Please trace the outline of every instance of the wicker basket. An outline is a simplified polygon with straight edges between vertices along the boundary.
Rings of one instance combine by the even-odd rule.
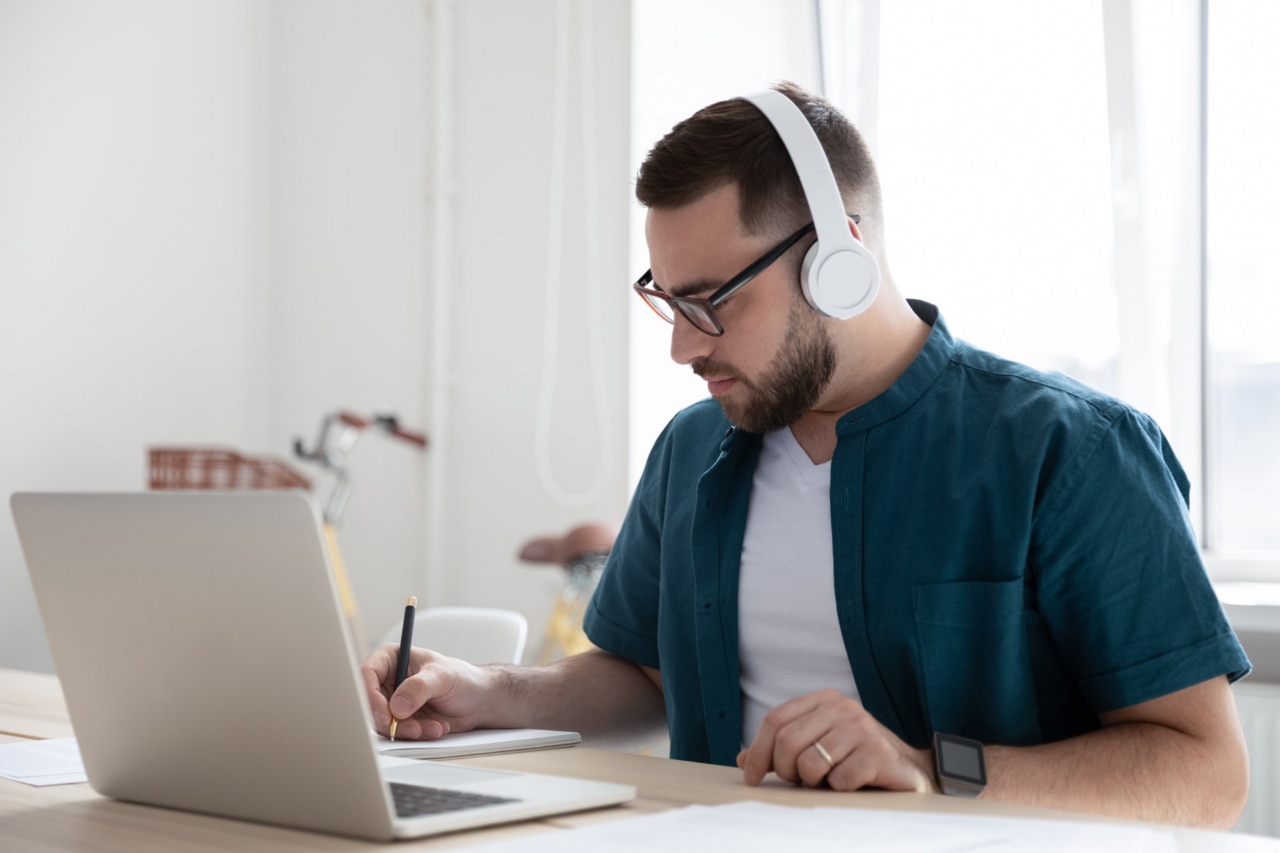
[[[249,457],[224,448],[150,448],[149,453],[149,487],[154,490],[233,490],[256,489],[311,489],[311,482],[275,457]]]

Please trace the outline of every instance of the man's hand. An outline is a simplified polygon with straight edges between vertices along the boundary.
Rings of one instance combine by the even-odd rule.
[[[901,791],[935,792],[932,770],[932,751],[911,748],[876,720],[858,702],[830,689],[793,699],[768,712],[752,744],[737,757],[747,785],[758,785],[770,770],[786,781],[816,787],[826,782],[832,789],[849,791],[869,787]]]
[[[595,648],[546,666],[529,667],[510,664],[475,665],[420,648],[411,650],[408,676],[397,690],[394,685],[398,646],[391,643],[376,650],[360,667],[377,732],[387,733],[392,716],[399,720],[396,736],[412,740],[434,739],[448,733],[483,728],[543,728],[581,732],[584,742],[613,749],[637,749],[649,747],[666,729],[660,673]]]
[[[397,644],[388,644],[375,651],[361,664],[361,672],[377,731],[387,735],[392,715],[399,721],[396,736],[408,740],[434,739],[450,732],[467,731],[484,725],[479,710],[485,707],[489,680],[483,668],[421,648],[413,648],[410,658],[409,675],[397,690],[394,685],[398,648]]]

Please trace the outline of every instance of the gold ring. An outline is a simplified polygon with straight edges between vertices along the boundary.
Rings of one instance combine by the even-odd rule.
[[[827,762],[830,767],[834,768],[836,763],[828,752],[819,742],[814,742],[813,747],[823,759]]]

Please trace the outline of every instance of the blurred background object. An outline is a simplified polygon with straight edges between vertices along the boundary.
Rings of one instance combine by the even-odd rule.
[[[540,536],[526,542],[519,551],[520,559],[526,562],[559,565],[565,572],[564,586],[555,601],[538,653],[537,662],[543,664],[580,653],[593,647],[582,628],[585,609],[597,585],[618,530],[616,525],[599,522],[589,522],[570,528],[565,534]]]
[[[362,656],[370,651],[367,627],[351,582],[337,534],[337,529],[351,493],[353,481],[348,469],[347,458],[365,430],[370,428],[422,450],[428,445],[424,434],[401,428],[395,413],[384,413],[368,418],[341,409],[323,417],[314,446],[308,451],[300,438],[294,440],[294,454],[304,460],[318,465],[332,476],[333,482],[329,497],[323,506],[324,530],[331,563],[344,609],[351,626],[358,653]]]
[[[583,518],[622,516],[626,500],[625,468],[630,191],[630,4],[559,4],[545,0],[115,0],[0,0],[0,375],[0,400],[11,415],[0,428],[0,488],[9,491],[137,489],[148,445],[225,446],[249,456],[282,452],[338,400],[357,413],[388,407],[430,436],[432,453],[406,454],[398,442],[360,441],[348,462],[361,481],[341,520],[342,550],[370,628],[396,621],[410,591],[431,604],[493,606],[522,611],[537,638],[561,586],[558,574],[524,571],[515,554],[526,537]],[[12,523],[0,521],[0,665],[51,672],[52,663]],[[564,229],[558,263],[558,337],[546,342],[547,258],[552,228]],[[495,199],[529,200],[495,245]],[[564,492],[592,498],[568,509],[547,498],[540,456]],[[560,148],[564,221],[550,222],[551,166]],[[605,351],[589,354],[587,288],[595,292]],[[320,498],[329,497],[326,473],[304,468]],[[614,431],[600,433],[597,395],[600,388]],[[539,385],[548,361],[555,363],[555,388]],[[595,160],[583,156],[585,133],[594,135]],[[521,141],[493,129],[520,126]],[[604,456],[613,474],[598,485]]]
[[[368,633],[340,545],[337,529],[351,493],[353,480],[348,470],[347,458],[364,431],[370,428],[422,450],[427,446],[426,435],[401,427],[394,413],[379,414],[367,418],[342,409],[324,416],[314,447],[308,451],[300,439],[294,443],[295,455],[307,462],[318,465],[333,478],[329,498],[323,504],[324,532],[330,563],[345,614],[350,624],[357,654],[361,656],[369,652]],[[201,447],[154,447],[149,450],[149,487],[154,490],[197,490],[312,489],[312,483],[279,458],[262,455],[250,456],[225,448]]]

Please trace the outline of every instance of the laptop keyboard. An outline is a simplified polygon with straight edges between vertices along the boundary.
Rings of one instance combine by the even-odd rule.
[[[408,818],[463,810],[519,801],[515,799],[395,782],[389,782],[395,806],[396,816],[404,818]]]

